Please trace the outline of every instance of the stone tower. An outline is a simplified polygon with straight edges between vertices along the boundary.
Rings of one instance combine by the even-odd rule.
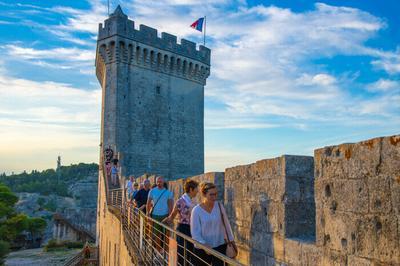
[[[197,51],[195,43],[182,39],[180,44],[177,43],[177,37],[163,32],[158,38],[157,30],[141,24],[138,31],[134,27],[134,22],[126,17],[119,5],[104,23],[99,25],[96,59],[96,75],[102,87],[102,105],[101,142],[103,147],[111,147],[116,151],[121,153],[122,175],[141,175],[145,173],[154,173],[161,174],[171,179],[204,173],[204,86],[210,71],[210,50],[202,45]]]

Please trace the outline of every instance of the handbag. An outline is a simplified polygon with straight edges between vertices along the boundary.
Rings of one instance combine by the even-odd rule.
[[[225,240],[227,245],[226,252],[226,256],[233,259],[234,258],[238,255],[238,249],[234,241],[229,241],[228,232],[225,222],[224,216],[219,202],[218,201],[218,206],[220,211],[221,217],[222,222],[225,230],[226,239]]]

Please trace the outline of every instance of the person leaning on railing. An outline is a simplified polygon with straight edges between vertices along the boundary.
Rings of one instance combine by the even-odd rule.
[[[177,214],[179,214],[179,222],[177,227],[177,231],[178,231],[190,237],[191,237],[190,227],[190,223],[191,211],[195,205],[194,199],[198,193],[198,182],[189,179],[185,181],[184,188],[185,192],[177,201],[171,214],[165,219],[162,221],[168,224],[172,223]],[[189,242],[186,242],[186,254],[184,251],[185,244],[185,240],[181,237],[177,236],[178,248],[178,265],[184,265],[184,260],[189,261],[191,260],[191,252],[193,252],[193,244]]]
[[[232,230],[223,205],[217,201],[217,187],[212,183],[202,183],[200,188],[203,198],[203,202],[194,207],[191,214],[191,234],[193,239],[225,255],[229,255],[227,253],[228,249],[234,248],[237,254],[237,249],[234,240]],[[207,254],[203,249],[199,249],[195,246],[194,251],[196,258],[194,265],[198,266],[205,265],[224,265],[223,261],[216,257],[210,254]],[[229,254],[230,258],[236,255]]]

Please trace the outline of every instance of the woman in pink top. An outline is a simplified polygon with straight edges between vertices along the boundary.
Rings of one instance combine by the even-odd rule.
[[[179,222],[177,227],[177,231],[191,237],[190,223],[191,211],[195,205],[193,200],[196,196],[198,192],[198,182],[191,180],[186,180],[184,186],[185,193],[178,199],[171,213],[163,222],[172,223],[177,214],[179,214]],[[178,265],[184,265],[184,260],[190,261],[190,256],[193,251],[193,246],[190,242],[186,242],[186,259],[184,255],[185,254],[184,249],[185,242],[183,238],[178,236],[177,238],[178,246]]]

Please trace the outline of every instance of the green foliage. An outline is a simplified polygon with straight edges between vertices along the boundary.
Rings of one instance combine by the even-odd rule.
[[[14,206],[18,199],[16,195],[12,193],[10,189],[4,185],[0,183],[0,265],[3,265],[6,256],[9,252],[10,243],[14,241],[23,231],[29,231],[32,235],[42,233],[46,227],[46,221],[41,218],[31,218],[24,214],[19,214],[14,211]]]
[[[27,229],[28,225],[28,217],[24,214],[18,214],[0,223],[0,235],[2,236],[2,240],[9,241],[7,242],[12,242],[15,238],[25,230]]]
[[[45,203],[46,201],[43,197],[39,197],[37,200],[37,204],[42,207]]]
[[[7,206],[14,206],[14,204],[18,201],[18,197],[13,193],[11,191],[9,188],[2,184],[0,184],[0,202],[4,203]]]
[[[63,248],[75,249],[76,248],[83,248],[84,244],[83,242],[64,241],[56,241],[55,239],[51,239],[44,247],[44,251],[48,252],[51,251]]]
[[[10,250],[9,243],[5,241],[1,240],[0,241],[0,265],[4,265],[4,260],[7,255],[8,254]]]
[[[19,234],[27,228],[28,222],[28,217],[23,214],[16,214],[13,208],[18,199],[18,198],[9,188],[2,184],[0,184],[0,264],[1,266],[5,258],[9,251],[9,243],[13,241]]]
[[[57,208],[57,204],[56,204],[55,200],[51,199],[53,200],[49,200],[44,206],[43,204],[43,208],[49,211],[54,212],[55,212]]]
[[[68,166],[60,166],[60,172],[58,173],[53,169],[48,169],[41,172],[34,170],[30,173],[25,172],[18,174],[6,175],[4,174],[0,175],[0,181],[9,187],[15,192],[25,192],[38,193],[45,195],[56,194],[60,196],[68,196],[68,185],[85,178],[89,175],[98,171],[98,165],[94,163],[90,164],[81,163]],[[2,192],[0,188],[0,193]]]
[[[37,217],[33,217],[28,219],[27,230],[30,232],[32,236],[36,234],[40,234],[43,233],[47,225],[47,223],[45,219]]]

